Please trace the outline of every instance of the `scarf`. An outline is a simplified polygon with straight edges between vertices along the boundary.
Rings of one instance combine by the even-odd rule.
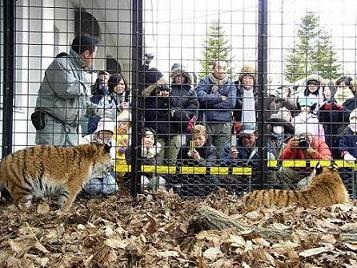
[[[214,93],[218,92],[218,91],[222,85],[226,84],[228,80],[228,76],[226,76],[221,80],[218,79],[214,77],[212,73],[208,74],[209,78],[213,83],[212,92]]]

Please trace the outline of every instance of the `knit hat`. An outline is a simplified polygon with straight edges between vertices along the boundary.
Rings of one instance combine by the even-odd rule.
[[[155,83],[163,77],[163,75],[157,68],[151,67],[153,68],[150,68],[144,72],[144,86],[145,88]]]
[[[357,118],[357,109],[355,109],[350,113],[349,120],[350,122],[352,118],[355,117]]]
[[[294,132],[294,127],[291,122],[292,118],[291,113],[286,107],[282,107],[275,113],[271,115],[269,121],[272,126],[283,126],[284,128],[284,132],[293,134]]]
[[[256,75],[255,68],[253,66],[249,65],[243,65],[243,67],[242,68],[238,79],[241,84],[242,82],[242,80],[244,76],[251,76],[253,78],[254,82],[255,85],[256,83]]]
[[[100,131],[104,131],[102,130],[108,131],[112,131],[110,132],[114,133],[115,126],[115,122],[112,119],[108,118],[101,118],[98,123],[97,128],[95,131],[95,133],[98,133]]]

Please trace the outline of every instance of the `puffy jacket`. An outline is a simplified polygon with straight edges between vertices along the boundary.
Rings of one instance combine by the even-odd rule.
[[[338,147],[340,155],[341,156],[342,152],[347,151],[352,155],[355,157],[357,157],[357,134],[352,132],[353,131],[349,128],[348,128],[346,133],[338,139]]]
[[[87,112],[87,108],[97,109],[99,107],[95,104],[90,102],[89,98],[90,90],[90,83],[86,77],[84,63],[80,57],[75,51],[71,49],[69,54],[62,54],[62,56],[57,58],[50,64],[45,73],[45,76],[39,90],[36,105],[36,110],[40,110],[45,112],[56,119],[68,124],[75,124],[85,116]]]
[[[225,84],[220,86],[219,90],[216,92],[212,92],[213,83],[209,77],[207,76],[198,83],[196,90],[197,94],[200,105],[200,109],[204,109],[205,117],[206,121],[211,122],[232,122],[232,111],[235,106],[236,102],[236,88],[233,83],[229,81]]]
[[[312,159],[330,160],[332,159],[330,150],[329,149],[327,144],[321,139],[317,137],[312,137],[312,141],[311,146],[316,152]],[[293,148],[291,147],[291,143],[292,139],[290,139],[287,145],[284,149],[281,155],[280,159],[306,159],[304,151],[305,150]]]

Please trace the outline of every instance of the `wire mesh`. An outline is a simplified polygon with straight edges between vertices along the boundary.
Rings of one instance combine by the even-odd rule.
[[[131,188],[133,194],[164,187],[184,196],[206,196],[221,187],[239,195],[257,188],[294,188],[310,173],[315,161],[339,160],[342,177],[351,196],[356,198],[356,176],[354,166],[357,155],[355,134],[357,130],[356,94],[356,19],[335,8],[342,3],[355,11],[356,6],[352,0],[325,1],[323,7],[319,1],[246,1],[194,0],[166,1],[162,0],[106,1],[87,0],[55,1],[14,0],[16,15],[15,44],[4,43],[4,24],[11,14],[4,13],[5,6],[13,1],[1,2],[1,46],[0,50],[1,72],[5,74],[4,64],[12,60],[14,64],[14,81],[6,81],[15,90],[11,108],[4,100],[9,90],[0,76],[3,112],[1,116],[2,148],[10,146],[12,151],[37,144],[74,145],[84,142],[103,140],[112,142],[113,170],[92,180],[93,187],[87,192],[110,194],[118,190],[118,184]],[[75,36],[89,35],[99,40],[95,54],[83,56],[79,51],[80,66],[73,65],[73,41]],[[10,46],[14,46],[17,54],[12,58],[3,53]],[[35,129],[33,119],[45,126],[45,130]],[[94,65],[82,61],[86,56],[95,58]],[[13,116],[10,123],[4,114],[10,111]],[[330,9],[337,10],[332,21]],[[33,114],[40,110],[44,114]]]

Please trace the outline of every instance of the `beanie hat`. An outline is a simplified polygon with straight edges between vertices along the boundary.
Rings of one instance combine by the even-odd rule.
[[[355,117],[357,118],[357,109],[355,109],[350,113],[349,120],[350,122],[352,118]]]
[[[98,133],[100,131],[112,131],[110,132],[114,133],[115,126],[115,122],[112,119],[108,118],[101,118],[98,123],[97,128],[95,131],[95,133]]]
[[[145,88],[155,83],[163,77],[163,75],[157,68],[151,67],[153,68],[150,68],[144,72],[144,88]]]
[[[243,65],[243,67],[242,68],[238,79],[241,84],[242,82],[242,80],[244,76],[251,76],[253,78],[254,82],[255,85],[256,83],[256,76],[255,78],[256,74],[255,69],[253,66],[249,65]]]
[[[294,127],[291,122],[292,118],[291,113],[286,107],[282,107],[275,113],[271,115],[269,120],[271,125],[273,126],[275,125],[284,127],[284,132],[293,134],[294,132]]]

